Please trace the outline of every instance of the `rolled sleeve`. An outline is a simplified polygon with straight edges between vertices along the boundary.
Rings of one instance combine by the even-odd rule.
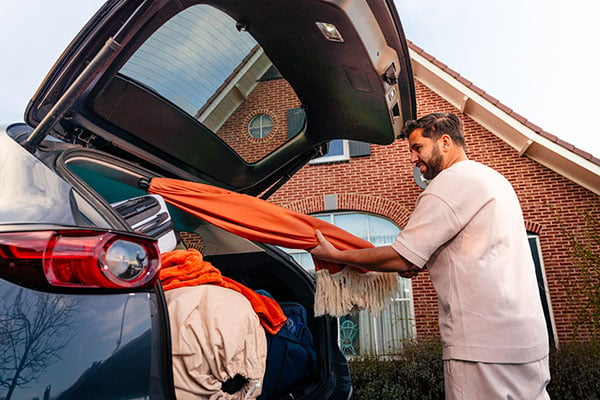
[[[395,242],[391,246],[395,251],[403,257],[414,265],[422,269],[423,269],[427,261],[428,260],[423,258],[414,252],[403,243],[397,238]]]
[[[442,199],[435,195],[423,193],[419,198],[416,205],[415,210],[412,214],[405,228],[400,232],[395,241],[391,246],[396,251],[402,256],[419,268],[424,268],[427,262],[435,251],[436,251],[458,233],[461,229],[461,225],[457,217],[449,205]]]

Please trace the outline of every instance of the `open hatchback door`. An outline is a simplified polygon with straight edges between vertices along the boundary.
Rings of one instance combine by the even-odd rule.
[[[104,5],[69,46],[34,96],[26,111],[26,122],[35,128],[24,145],[33,152],[48,134],[136,161],[168,176],[211,184],[250,194],[259,194],[294,172],[311,159],[323,154],[329,141],[339,139],[389,145],[397,136],[405,120],[416,116],[415,98],[409,54],[398,16],[391,0],[352,0],[343,2],[324,0],[213,0],[204,2],[184,0],[112,0]],[[260,99],[264,113],[246,113],[247,103]],[[282,104],[275,92],[287,91],[288,104]],[[265,89],[261,83],[276,82],[280,86]],[[287,119],[273,116],[287,108]]]

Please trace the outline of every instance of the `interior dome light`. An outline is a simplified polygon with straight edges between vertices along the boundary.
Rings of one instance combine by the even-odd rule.
[[[335,25],[330,23],[322,22],[316,22],[316,24],[327,40],[334,42],[345,42],[341,34]]]

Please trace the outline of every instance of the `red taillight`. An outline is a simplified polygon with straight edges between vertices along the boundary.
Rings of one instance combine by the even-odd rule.
[[[41,269],[48,283],[54,286],[89,288],[134,288],[154,285],[159,267],[159,251],[155,240],[126,234],[100,231],[80,230],[63,230],[61,231],[47,231],[0,233],[0,274],[4,276],[3,269],[11,275],[23,277],[18,271],[20,267],[27,268]]]

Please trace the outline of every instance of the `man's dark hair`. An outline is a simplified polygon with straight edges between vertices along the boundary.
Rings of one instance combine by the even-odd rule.
[[[436,141],[443,135],[446,134],[450,137],[455,144],[465,148],[465,142],[461,120],[455,114],[449,113],[437,112],[426,115],[416,120],[408,120],[405,124],[401,133],[401,137],[408,138],[410,134],[416,129],[423,128],[422,135]]]

